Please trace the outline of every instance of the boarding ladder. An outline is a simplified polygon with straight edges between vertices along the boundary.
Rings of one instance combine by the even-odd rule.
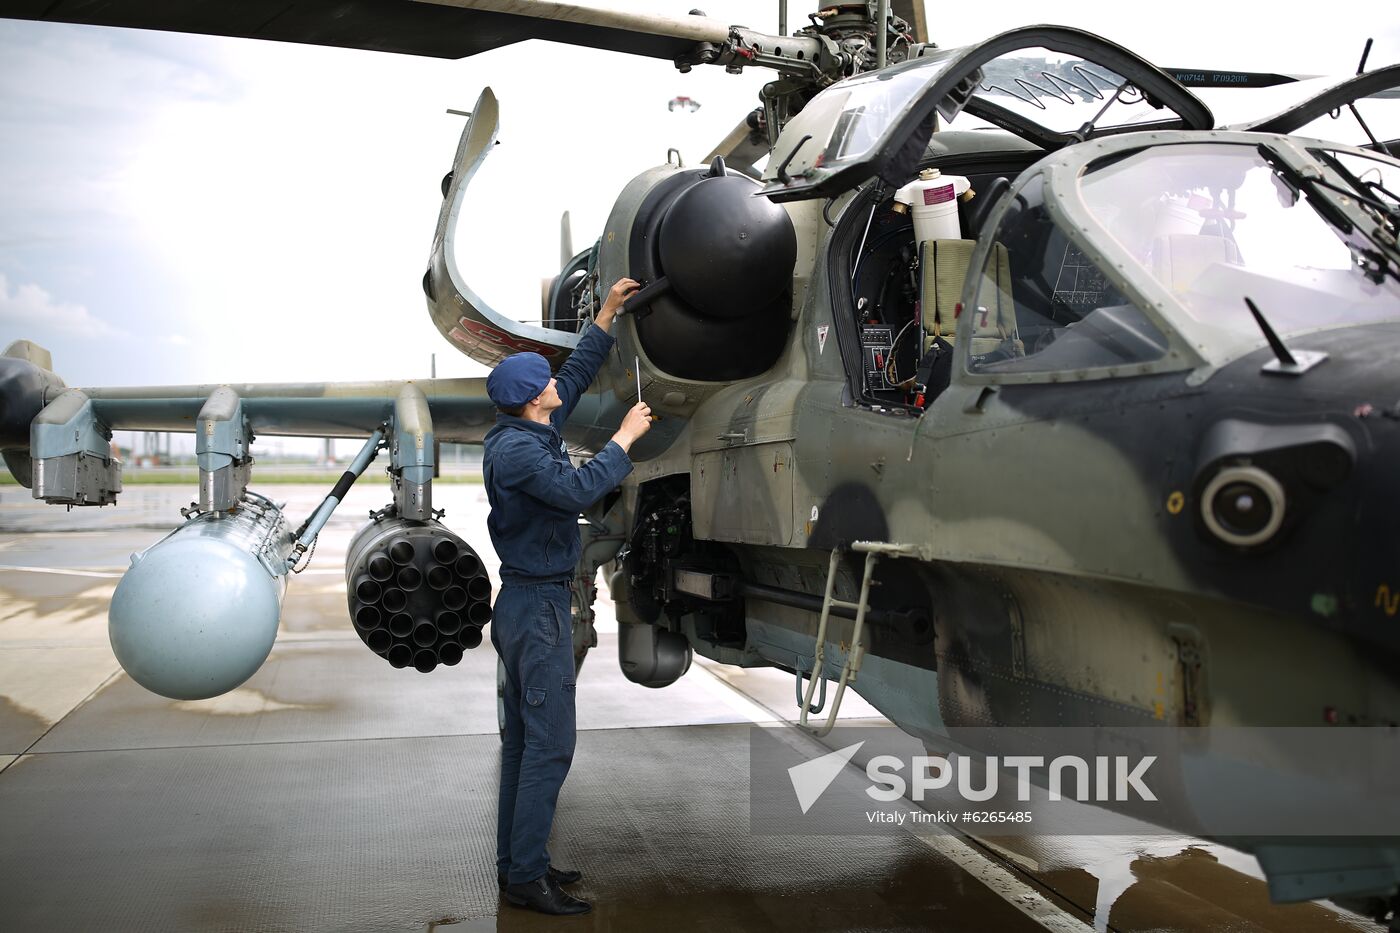
[[[919,553],[914,546],[887,542],[857,541],[851,544],[850,551],[865,554],[864,568],[858,600],[853,602],[836,599],[833,594],[838,568],[843,549],[833,548],[830,557],[812,667],[805,693],[799,700],[799,725],[819,737],[827,735],[834,727],[846,687],[857,680],[865,649],[863,640],[865,619],[869,606],[869,594],[876,564],[881,557],[912,557]],[[825,723],[819,726],[809,725],[809,714],[820,713],[824,704],[826,685],[823,670],[827,628],[832,607],[847,609],[856,612],[850,646],[843,664],[836,691]],[[819,678],[822,682],[821,698],[815,708],[811,701]],[[797,675],[800,683],[803,673],[799,668]]]

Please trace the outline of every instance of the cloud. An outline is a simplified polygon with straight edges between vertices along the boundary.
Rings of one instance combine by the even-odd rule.
[[[0,324],[7,328],[35,328],[80,337],[110,337],[120,335],[117,330],[105,322],[95,317],[83,306],[56,302],[51,294],[36,284],[19,285],[12,292],[6,276],[0,273]]]

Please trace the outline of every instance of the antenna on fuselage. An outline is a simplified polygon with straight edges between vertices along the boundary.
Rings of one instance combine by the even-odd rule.
[[[1277,360],[1264,364],[1264,372],[1295,376],[1303,374],[1313,367],[1326,360],[1328,355],[1324,352],[1299,351],[1296,355],[1291,352],[1264,317],[1258,307],[1249,297],[1245,297],[1244,301],[1275,355]]]

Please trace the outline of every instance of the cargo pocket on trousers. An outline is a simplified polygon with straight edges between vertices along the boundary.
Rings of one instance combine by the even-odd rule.
[[[571,673],[564,678],[559,700],[554,711],[551,732],[553,745],[572,750],[576,742],[576,684]]]
[[[551,740],[550,735],[549,710],[547,702],[548,692],[545,687],[526,687],[525,696],[525,705],[522,711],[525,725],[526,741],[537,745],[549,745]]]

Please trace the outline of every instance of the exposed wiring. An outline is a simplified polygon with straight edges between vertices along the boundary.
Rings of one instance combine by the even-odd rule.
[[[912,318],[902,327],[891,343],[888,358],[885,365],[885,376],[888,383],[893,386],[897,386],[899,381],[896,377],[897,370],[895,368],[896,352],[902,337],[916,321],[917,317]]]
[[[878,186],[875,190],[872,205],[856,255],[856,259],[851,275],[850,286],[854,288],[863,256],[866,242],[874,216],[882,201],[882,186]]]
[[[915,450],[918,434],[920,429],[929,416],[919,416],[912,434],[909,449],[906,458],[906,462],[912,462],[913,454]]]

